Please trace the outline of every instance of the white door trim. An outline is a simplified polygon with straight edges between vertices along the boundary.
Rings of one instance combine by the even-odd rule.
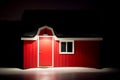
[[[41,66],[39,64],[39,55],[40,57],[39,53],[40,45],[39,38],[42,37],[51,37],[52,39],[52,67],[54,67],[54,37],[52,36],[38,36],[38,52],[37,50],[38,54],[38,55],[37,59],[38,57],[37,62],[37,67]]]
[[[37,41],[38,39],[38,44],[37,51],[38,49],[37,53],[38,51],[37,56],[37,67],[39,67],[39,35]]]

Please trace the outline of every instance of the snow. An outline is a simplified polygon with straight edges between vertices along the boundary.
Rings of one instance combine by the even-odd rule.
[[[0,68],[0,74],[5,74],[3,75],[8,74],[8,75],[19,74],[26,74],[41,73],[47,73],[45,72],[50,73],[105,73],[116,72],[120,70],[113,68],[106,68],[98,69],[94,68],[80,67],[58,67],[56,68],[32,68],[26,69],[12,68]]]
[[[120,80],[120,76],[119,78],[120,75],[117,73],[116,75],[116,71],[117,72],[120,70],[113,68],[106,68],[98,69],[94,68],[80,67],[58,67],[56,68],[31,68],[27,69],[11,68],[0,68],[0,80],[2,77],[2,80],[108,80],[106,79],[111,80]]]

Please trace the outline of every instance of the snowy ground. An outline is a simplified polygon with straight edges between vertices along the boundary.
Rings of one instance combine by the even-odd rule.
[[[33,68],[27,69],[11,68],[0,68],[0,80],[101,80],[106,79],[113,80],[117,79],[118,80],[120,79],[119,70],[117,69],[109,68],[97,69],[93,68],[77,67],[65,67],[61,68]]]

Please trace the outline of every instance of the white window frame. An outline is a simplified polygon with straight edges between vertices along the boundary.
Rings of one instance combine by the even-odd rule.
[[[62,54],[74,54],[74,40],[60,40],[59,45],[59,53]],[[68,51],[64,52],[61,52],[61,42],[67,42],[65,43],[70,42],[72,42],[72,52],[66,52]],[[66,49],[67,51],[67,47],[66,45]]]

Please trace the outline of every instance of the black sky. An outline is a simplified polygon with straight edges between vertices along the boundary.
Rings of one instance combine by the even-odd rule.
[[[79,32],[88,32],[95,33],[93,32],[100,34],[98,33],[103,34],[103,27],[102,27],[104,23],[104,2],[101,0],[68,0],[70,1],[64,0],[1,0],[0,3],[0,21],[14,21],[14,22],[18,21],[22,22],[22,27],[19,27],[15,28],[15,29],[19,29],[19,32],[22,33],[28,32],[33,30],[36,26],[38,29],[37,25],[41,26],[46,25],[53,27],[54,27],[58,30],[62,30],[62,32],[63,32],[70,33],[66,31],[65,27],[69,27],[69,30],[72,30],[74,29],[74,31]],[[78,33],[73,33],[76,34],[80,34]],[[2,22],[1,22],[2,24],[4,23]],[[30,26],[29,27],[29,28],[26,27]],[[75,31],[77,30],[79,30],[79,31]],[[69,31],[71,32],[73,31]]]
[[[103,14],[103,4],[104,2],[100,0],[95,1],[97,0],[68,0],[70,1],[64,0],[0,0],[0,20],[21,20],[21,17],[24,12],[24,10],[34,10],[36,9],[43,10],[41,9],[46,10],[98,10],[97,14],[100,15],[98,14]]]

